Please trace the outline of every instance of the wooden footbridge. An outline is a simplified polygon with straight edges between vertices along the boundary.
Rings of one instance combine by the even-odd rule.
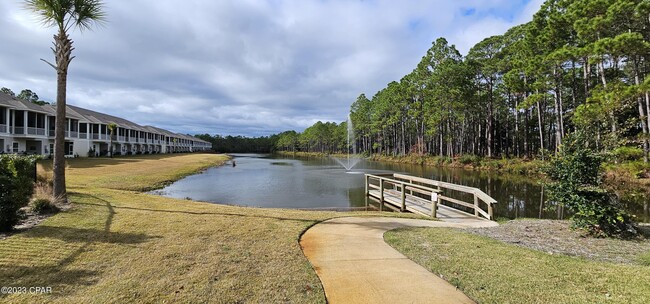
[[[366,196],[378,200],[381,210],[384,206],[398,211],[408,212],[449,220],[473,218],[494,219],[493,206],[498,202],[478,188],[465,186],[412,176],[395,173],[391,174],[365,174],[365,190]]]

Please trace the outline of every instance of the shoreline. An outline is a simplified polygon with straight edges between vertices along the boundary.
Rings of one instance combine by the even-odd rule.
[[[435,167],[451,168],[490,173],[502,173],[511,174],[515,176],[523,176],[527,178],[538,178],[546,181],[546,175],[541,171],[542,167],[546,165],[546,161],[535,159],[512,158],[494,159],[481,158],[470,156],[452,158],[433,156],[388,156],[376,154],[370,157],[358,155],[356,156],[367,160],[381,162],[397,163]],[[630,164],[610,164],[605,165],[603,176],[605,185],[612,188],[631,187],[635,189],[644,190],[650,194],[650,176],[636,177],[631,174],[632,168],[624,168],[634,166]],[[347,157],[347,154],[330,154],[318,152],[301,152],[277,151],[276,154],[294,157]]]

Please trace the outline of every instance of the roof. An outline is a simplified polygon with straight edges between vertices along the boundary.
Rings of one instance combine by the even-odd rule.
[[[42,106],[35,104],[31,102],[21,100],[4,93],[0,93],[0,104],[16,110],[23,111],[29,111],[48,114],[48,110]]]
[[[67,106],[84,117],[85,117],[88,122],[95,123],[107,124],[114,123],[121,127],[141,131],[148,131],[142,126],[125,119],[118,117],[94,111],[71,105]]]
[[[161,134],[170,137],[180,138],[207,143],[210,143],[192,136],[183,134],[176,133],[160,128],[152,126],[143,126],[122,118],[98,112],[72,105],[66,105],[66,118],[76,119],[82,122],[86,122],[98,124],[107,124],[114,123],[120,127],[141,131]],[[39,105],[31,102],[18,99],[10,95],[0,92],[0,105],[16,110],[23,111],[28,111],[46,114],[52,116],[56,116],[56,105]]]

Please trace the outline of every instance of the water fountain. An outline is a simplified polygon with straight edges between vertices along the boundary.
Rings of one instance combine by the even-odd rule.
[[[352,121],[348,114],[347,125],[347,162],[342,159],[333,157],[333,159],[343,167],[345,168],[347,172],[350,172],[353,167],[362,159],[356,156],[356,145],[350,143],[354,140],[354,131]],[[352,156],[351,158],[350,149],[352,149]]]

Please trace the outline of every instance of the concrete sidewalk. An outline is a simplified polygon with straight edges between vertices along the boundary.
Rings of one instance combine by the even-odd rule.
[[[323,285],[329,303],[473,303],[473,301],[450,284],[409,259],[384,242],[383,235],[386,231],[401,227],[455,227],[459,228],[496,226],[497,223],[480,219],[457,222],[434,221],[377,217],[370,218],[358,217],[348,217],[329,220],[314,226],[304,233],[300,241],[303,251],[312,264]]]

